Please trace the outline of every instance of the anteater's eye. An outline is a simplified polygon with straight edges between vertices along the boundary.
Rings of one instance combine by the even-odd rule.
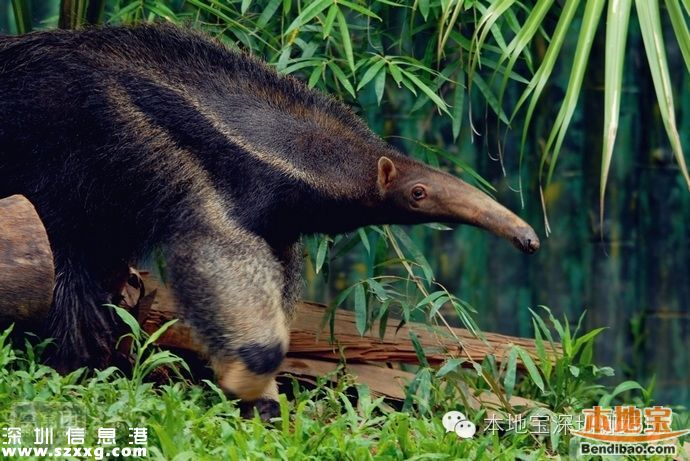
[[[421,186],[416,186],[412,189],[411,194],[413,199],[417,201],[424,199],[427,195],[425,188]]]

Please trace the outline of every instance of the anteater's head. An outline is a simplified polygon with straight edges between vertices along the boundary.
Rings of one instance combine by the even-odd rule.
[[[532,253],[539,249],[540,243],[535,231],[527,224],[513,213],[476,188],[450,175],[417,162],[395,155],[383,156],[378,159],[377,187],[389,215],[388,220],[404,223],[439,222],[464,223],[485,229],[511,242],[522,251]]]

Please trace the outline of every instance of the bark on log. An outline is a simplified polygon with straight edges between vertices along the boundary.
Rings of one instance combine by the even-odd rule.
[[[0,323],[17,322],[25,322],[45,317],[50,306],[54,282],[54,273],[53,258],[46,232],[32,204],[24,196],[16,195],[0,200]]]
[[[357,332],[354,313],[340,309],[334,310],[335,342],[331,344],[329,327],[323,323],[326,305],[303,301],[298,304],[295,318],[292,324],[289,357],[338,361],[343,357],[349,363],[390,362],[418,363],[417,355],[410,341],[410,331],[414,331],[425,350],[427,360],[433,365],[439,365],[449,357],[470,358],[479,362],[492,353],[500,363],[506,356],[511,345],[519,345],[537,359],[536,348],[533,340],[485,332],[485,341],[478,339],[466,329],[456,328],[448,330],[416,323],[412,323],[397,329],[389,327],[382,339],[377,334],[378,324],[374,325],[371,331],[362,336]],[[152,333],[169,320],[181,317],[172,293],[151,274],[141,273],[146,294],[140,303],[138,320],[148,333]],[[183,318],[158,339],[160,345],[198,352],[203,350]],[[131,288],[128,297],[133,298]]]

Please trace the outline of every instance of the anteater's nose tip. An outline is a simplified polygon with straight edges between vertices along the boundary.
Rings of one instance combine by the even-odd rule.
[[[533,253],[537,251],[540,247],[540,243],[538,238],[534,236],[534,239],[527,239],[525,247],[527,252],[529,253]]]
[[[530,254],[536,252],[540,247],[540,243],[539,239],[531,228],[530,228],[519,237],[517,236],[512,239],[516,247],[525,252]]]

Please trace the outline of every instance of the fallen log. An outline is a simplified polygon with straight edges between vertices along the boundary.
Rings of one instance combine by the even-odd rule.
[[[347,364],[345,369],[355,382],[368,384],[373,398],[377,398],[382,396],[390,399],[402,401],[406,397],[404,388],[405,384],[412,381],[415,377],[414,373],[406,371],[374,364]],[[315,384],[315,378],[326,376],[332,383],[340,378],[337,374],[340,364],[335,362],[302,358],[287,357],[281,368],[282,374]],[[470,408],[477,410],[483,408],[487,410],[486,417],[490,417],[499,411],[504,410],[504,405],[496,395],[488,391],[477,391],[463,387],[462,392]],[[537,402],[517,396],[511,396],[509,403],[514,410],[519,411],[539,405]]]
[[[47,235],[33,205],[23,196],[16,195],[0,200],[0,322],[26,322],[46,316],[51,303],[54,280],[53,258]]]
[[[328,307],[317,303],[303,301],[298,304],[295,317],[292,323],[289,356],[336,361],[343,359],[348,363],[391,362],[418,363],[418,358],[410,339],[410,332],[414,331],[423,347],[428,361],[433,365],[439,365],[450,357],[454,357],[481,362],[488,355],[494,355],[498,362],[505,358],[511,345],[518,345],[537,358],[534,340],[492,333],[484,333],[485,339],[479,339],[466,329],[458,328],[443,329],[418,323],[411,323],[398,328],[387,328],[383,338],[374,333],[379,331],[377,322],[370,331],[361,336],[357,330],[354,313],[341,309],[334,310],[334,342],[330,341],[331,337],[328,325],[323,321]],[[171,327],[158,340],[159,345],[198,352],[202,349],[195,339],[191,329],[184,321],[173,295],[167,287],[151,274],[144,272],[141,277],[146,294],[139,305],[138,321],[150,335],[168,321],[177,318],[183,319]],[[133,287],[138,293],[140,286]]]

